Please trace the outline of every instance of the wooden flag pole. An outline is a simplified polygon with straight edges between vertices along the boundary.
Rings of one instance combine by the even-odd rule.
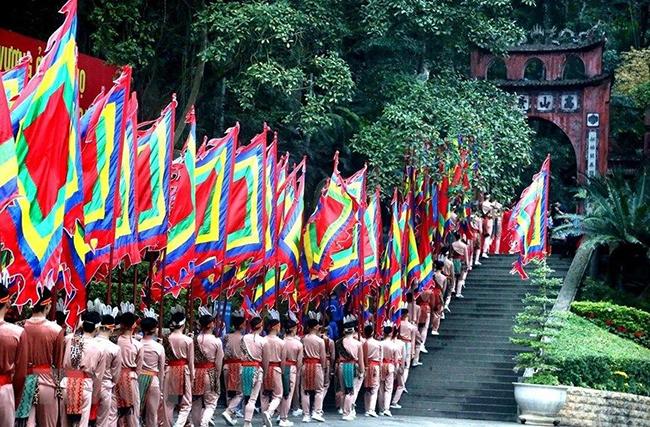
[[[138,287],[138,272],[137,265],[133,266],[134,270],[133,289],[133,302],[134,306],[138,306],[137,301],[138,291],[137,293]]]
[[[160,293],[159,305],[158,334],[161,339],[162,337],[163,322],[164,312],[164,282],[166,278],[165,270],[166,264],[166,258],[167,252],[165,247],[162,256],[162,277],[161,281],[162,281]],[[153,282],[151,282],[150,286],[153,286]]]
[[[118,298],[117,305],[119,305],[119,303],[123,301],[123,270],[121,265],[117,265],[118,273]]]
[[[192,333],[194,332],[194,315],[192,293],[192,288],[191,284],[189,285],[188,285],[186,297],[187,297],[186,306],[186,310],[189,326],[189,332]]]
[[[106,302],[107,305],[112,305],[112,269],[114,258],[114,244],[111,244],[110,252],[109,257],[109,262],[107,279]]]

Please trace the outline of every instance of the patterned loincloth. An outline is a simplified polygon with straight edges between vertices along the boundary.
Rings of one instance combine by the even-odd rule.
[[[354,379],[356,375],[356,363],[352,362],[341,362],[340,364],[342,372],[343,383],[342,385],[344,390],[346,394],[352,394],[354,390]]]
[[[185,365],[169,365],[168,368],[167,375],[169,379],[168,383],[169,387],[168,394],[174,396],[180,396],[184,394],[185,390]]]
[[[136,391],[133,387],[133,383],[132,379],[130,375],[133,371],[128,369],[123,369],[120,373],[118,380],[115,386],[115,391],[118,409],[125,409],[132,408],[134,404],[134,398]]]
[[[142,374],[138,376],[138,384],[140,400],[140,408],[141,414],[144,414],[146,401],[146,396],[149,388],[152,382],[153,375],[144,375]]]
[[[257,369],[257,367],[253,366],[241,366],[241,387],[243,396],[248,397],[251,395]]]
[[[290,387],[291,387],[290,383],[291,371],[292,366],[283,366],[282,369],[282,380],[283,394],[283,398],[287,398],[291,392]]]
[[[227,391],[236,392],[241,392],[241,377],[240,373],[241,369],[241,364],[238,362],[233,362],[228,364],[227,376],[225,374],[225,385]]]
[[[39,404],[38,403],[38,375],[31,374],[26,376],[21,400],[16,409],[15,416],[17,420],[26,420],[29,416],[32,406]]]

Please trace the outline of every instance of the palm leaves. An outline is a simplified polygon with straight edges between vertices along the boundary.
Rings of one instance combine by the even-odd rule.
[[[563,216],[571,222],[557,228],[555,233],[561,236],[565,234],[575,234],[584,235],[589,243],[607,245],[611,253],[622,246],[628,247],[633,246],[650,256],[650,192],[647,186],[648,174],[644,168],[633,181],[627,180],[619,170],[607,176],[593,179],[587,188],[586,213]]]

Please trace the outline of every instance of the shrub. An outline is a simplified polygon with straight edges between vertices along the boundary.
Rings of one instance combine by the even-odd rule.
[[[551,340],[546,349],[547,363],[558,368],[554,372],[561,384],[646,395],[650,395],[650,350],[640,346],[633,342],[619,337],[572,313],[562,314],[560,329]]]
[[[591,278],[587,278],[579,290],[577,299],[583,301],[593,301],[591,302],[605,301],[624,306],[637,308],[650,313],[650,300],[639,298],[624,291],[617,290],[605,283]]]
[[[634,341],[650,349],[650,313],[645,311],[606,302],[595,302],[581,301],[573,303],[571,308],[573,312],[599,326],[606,329],[615,334]]]
[[[513,335],[509,340],[514,344],[521,346],[528,347],[530,351],[522,352],[515,356],[516,365],[515,370],[520,371],[530,368],[534,370],[534,376],[525,381],[546,384],[558,381],[552,378],[553,367],[548,365],[544,354],[548,341],[545,337],[553,334],[555,322],[551,317],[551,311],[562,284],[562,279],[550,277],[554,271],[547,266],[545,261],[534,261],[535,267],[531,274],[532,279],[529,283],[532,293],[527,293],[522,301],[525,305],[523,311],[516,316],[513,331]]]

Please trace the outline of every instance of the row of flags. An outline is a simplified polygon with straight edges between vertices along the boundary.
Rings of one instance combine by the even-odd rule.
[[[165,293],[177,297],[182,290],[203,301],[242,292],[245,302],[258,310],[286,299],[292,308],[330,294],[342,286],[366,317],[370,311],[369,295],[374,295],[376,315],[395,316],[406,288],[415,287],[419,292],[433,286],[434,252],[448,234],[453,207],[460,207],[461,219],[469,217],[470,164],[463,150],[459,164],[449,170],[441,166],[442,178],[436,181],[426,169],[407,168],[404,188],[394,190],[387,240],[383,235],[379,189],[367,193],[367,167],[346,178],[338,171],[338,152],[334,159],[333,173],[324,186],[314,211],[305,222],[304,203],[306,160],[291,165],[289,152],[279,156],[277,135],[267,126],[247,144],[240,144],[238,123],[222,137],[197,142],[195,109],[184,118],[190,129],[180,156],[174,158],[175,96],[155,120],[139,123],[137,94],[131,91],[131,68],[124,66],[111,89],[98,95],[86,112],[80,116],[76,37],[77,0],[69,0],[61,11],[65,16],[63,25],[49,39],[44,57],[32,78],[27,78],[28,57],[2,76],[0,95],[0,249],[11,254],[4,266],[10,274],[18,306],[35,303],[44,287],[63,287],[69,323],[73,325],[86,303],[86,285],[92,280],[110,279],[110,272],[119,265],[130,266],[140,263],[147,252],[158,254],[151,276],[151,296],[158,301]],[[465,196],[452,196],[452,189],[458,187]],[[535,239],[524,243],[534,251]]]

